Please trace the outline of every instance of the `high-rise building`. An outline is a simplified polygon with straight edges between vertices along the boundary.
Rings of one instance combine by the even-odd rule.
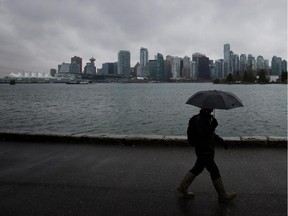
[[[158,53],[157,54],[155,58],[157,63],[156,74],[156,80],[161,81],[159,80],[164,80],[164,59],[162,54]]]
[[[58,68],[59,68],[59,72],[57,73],[70,73],[70,65],[72,64],[63,62]]]
[[[117,63],[111,63],[107,62],[109,63],[103,63],[102,66],[102,73],[106,75],[118,74],[117,73]]]
[[[142,77],[148,77],[149,75],[149,66],[148,64],[149,60],[148,49],[146,48],[141,48],[140,51],[140,64],[137,70],[138,71],[139,71],[138,75]]]
[[[156,80],[157,78],[157,60],[149,60],[148,64],[149,68],[149,78],[153,80]]]
[[[171,64],[172,63],[171,67],[172,77],[174,79],[179,79],[181,78],[180,73],[180,69],[181,67],[180,62],[180,58],[176,56],[175,57],[174,56],[172,60]]]
[[[130,51],[122,50],[121,49],[118,53],[118,74],[121,74],[125,76],[126,77],[130,77]]]
[[[79,65],[80,71],[79,73],[82,73],[82,58],[75,56],[71,58],[71,64],[75,63]]]
[[[146,48],[141,48],[140,51],[140,65],[143,66],[147,66],[148,64],[149,59],[148,56],[149,58],[148,53],[148,49]]]
[[[209,58],[204,55],[204,56],[199,57],[198,62],[198,79],[203,80],[209,80],[211,79],[210,72],[209,62]]]
[[[169,55],[167,55],[165,61],[164,70],[164,74],[165,80],[170,80],[170,79],[172,76],[172,63],[173,57]]]
[[[223,74],[223,64],[224,60],[222,59],[218,59],[220,60],[216,60],[214,65],[215,69],[215,78],[217,78],[221,79],[225,78]]]
[[[186,55],[183,59],[183,63],[182,74],[182,78],[187,79],[191,79],[191,70],[192,70],[191,66],[192,66],[190,58],[187,56]]]
[[[231,55],[230,50],[230,44],[226,43],[225,45],[224,43],[224,52],[223,50],[224,56],[224,64],[226,64],[226,66],[224,68],[224,73],[225,77],[227,73],[227,76],[230,72],[230,53]]]
[[[256,70],[258,71],[266,69],[265,68],[265,61],[263,57],[264,56],[259,55],[258,57],[257,55],[256,62]]]
[[[240,63],[239,68],[242,74],[243,73],[247,70],[247,58],[246,54],[241,54],[240,57]]]
[[[91,59],[90,57],[90,62],[87,63],[84,69],[84,74],[91,75],[96,75],[96,70],[95,63],[94,63],[96,59],[92,57]]]
[[[272,57],[271,68],[271,75],[281,75],[282,71],[282,58],[275,56]]]

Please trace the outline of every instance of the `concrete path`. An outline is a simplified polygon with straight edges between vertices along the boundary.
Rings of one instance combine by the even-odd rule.
[[[287,150],[274,148],[233,148],[226,150],[219,147],[216,151],[216,161],[218,165],[227,189],[237,192],[238,196],[232,203],[218,203],[216,194],[207,171],[198,176],[192,186],[195,196],[193,200],[184,199],[176,193],[175,189],[185,173],[194,164],[195,158],[193,149],[189,147],[178,147],[112,146],[79,144],[2,142],[0,144],[0,215],[82,215],[86,216],[93,215],[121,215],[169,215],[173,216],[182,215],[241,215],[278,216],[287,215]]]

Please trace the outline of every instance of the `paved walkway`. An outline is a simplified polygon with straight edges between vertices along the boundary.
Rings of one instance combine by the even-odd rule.
[[[185,173],[193,164],[195,160],[193,149],[189,147],[146,147],[90,145],[78,144],[61,144],[6,142],[1,141],[0,146],[0,215],[82,215],[86,216],[93,215],[99,216],[104,215],[169,215],[173,216],[182,215],[241,215],[278,216],[287,215],[287,150],[274,148],[243,148],[239,149],[233,148],[226,150],[219,147],[216,152],[216,161],[219,167],[227,190],[232,189],[238,193],[238,197],[231,203],[218,203],[216,193],[206,170],[195,181],[192,187],[196,197],[192,200],[184,199],[176,193],[175,189]]]

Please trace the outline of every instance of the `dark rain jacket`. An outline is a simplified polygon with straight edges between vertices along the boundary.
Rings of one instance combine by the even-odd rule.
[[[217,120],[209,113],[204,110],[200,110],[199,114],[192,117],[189,121],[189,123],[187,131],[188,141],[190,145],[195,146],[195,150],[197,157],[212,157],[213,159],[215,152],[215,144],[217,143],[222,144],[226,147],[224,140],[219,136],[215,134],[215,130],[218,124]]]

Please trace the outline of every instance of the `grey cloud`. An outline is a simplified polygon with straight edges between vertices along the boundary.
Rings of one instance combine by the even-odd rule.
[[[185,0],[181,1],[171,0],[123,0],[119,1],[111,0],[52,0],[48,1],[40,0],[2,0],[0,7],[0,75],[20,71],[48,71],[64,61],[69,61],[72,56],[77,55],[83,58],[84,63],[93,55],[96,59],[96,64],[99,69],[104,62],[117,60],[117,54],[120,49],[130,50],[132,58],[132,65],[139,61],[139,47],[145,47],[149,49],[150,59],[159,52],[165,55],[191,56],[195,52],[202,52],[212,59],[223,58],[223,43],[230,43],[232,51],[239,54],[243,53],[263,56],[271,60],[272,55],[277,55],[287,59],[287,4],[285,0],[272,1],[268,0],[211,0],[203,1]]]

